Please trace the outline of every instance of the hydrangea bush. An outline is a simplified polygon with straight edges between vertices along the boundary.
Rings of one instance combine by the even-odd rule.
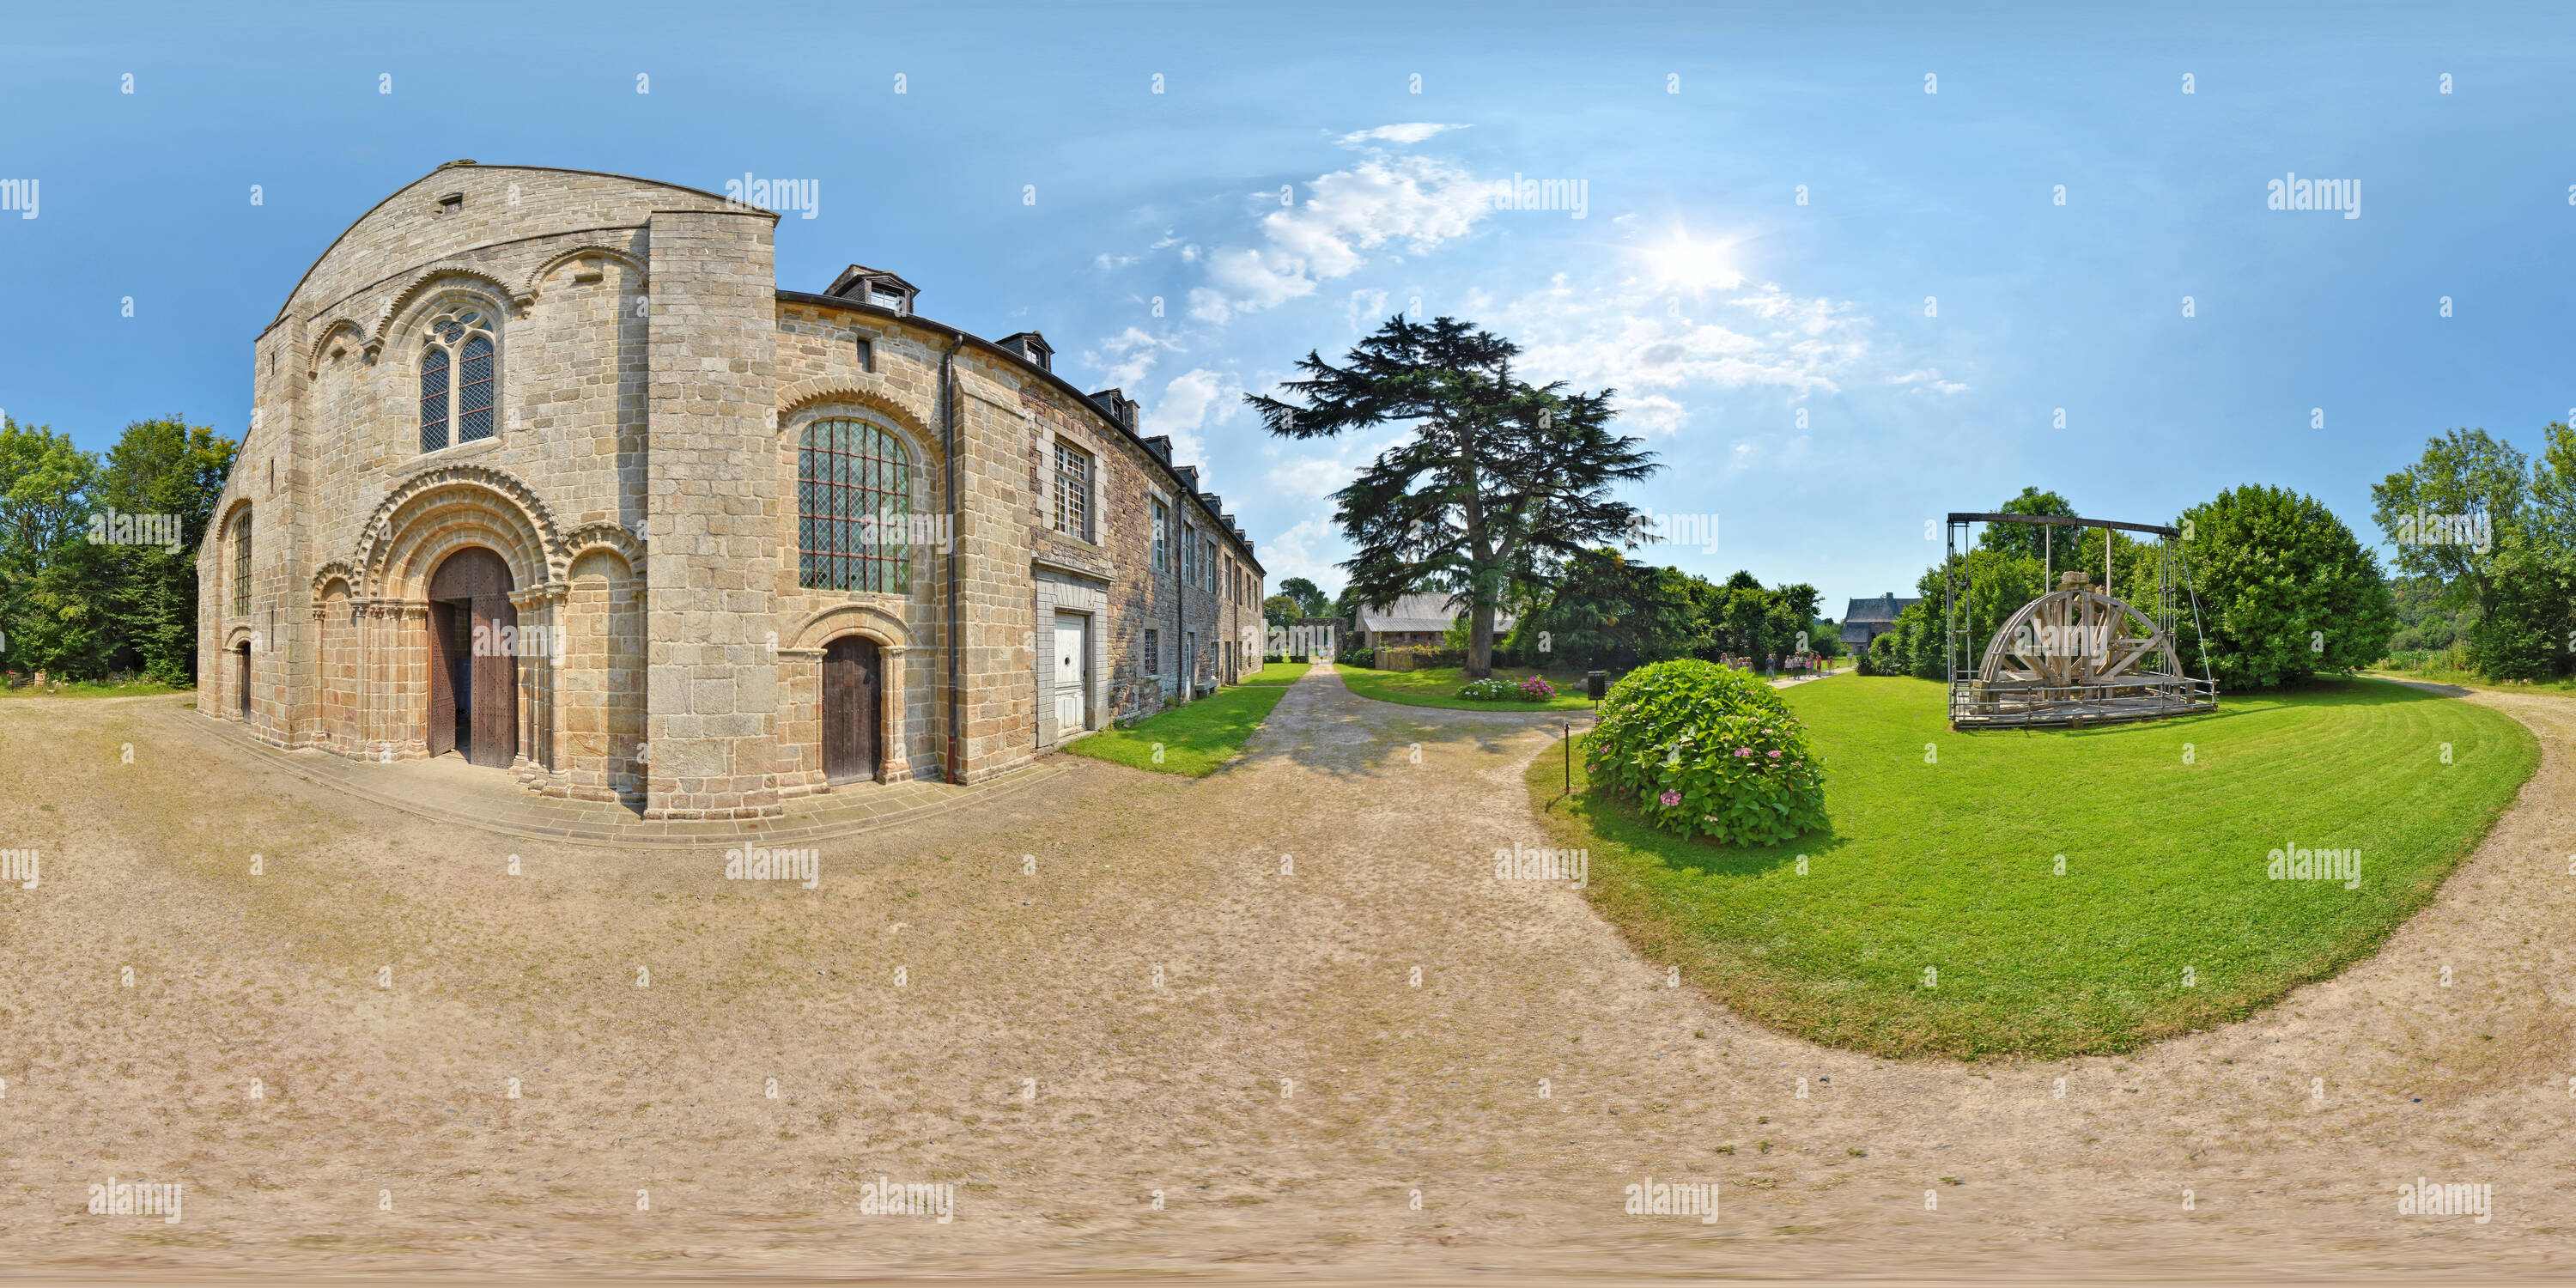
[[[1634,804],[1654,827],[1683,836],[1706,836],[1725,844],[1750,845],[1785,841],[1827,825],[1823,773],[1806,742],[1805,729],[1772,688],[1752,674],[1697,660],[1679,660],[1646,665],[1621,679],[1601,702],[1597,726],[1585,743],[1586,771],[1593,781]]]
[[[1518,686],[1519,696],[1528,701],[1543,701],[1551,699],[1556,695],[1556,689],[1542,677],[1535,673],[1522,679]]]
[[[1520,695],[1518,691],[1509,681],[1498,678],[1488,678],[1469,682],[1459,690],[1459,696],[1481,701],[1497,701],[1517,699]]]

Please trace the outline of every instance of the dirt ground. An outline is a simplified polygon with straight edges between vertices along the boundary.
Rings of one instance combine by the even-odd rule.
[[[2540,732],[2544,764],[2480,852],[2377,957],[2251,1021],[2121,1058],[2026,1064],[1892,1063],[1821,1048],[1736,1021],[1632,954],[1571,887],[1494,878],[1494,850],[1541,843],[1520,771],[1556,744],[1549,717],[1416,709],[1356,699],[1323,667],[1294,687],[1238,766],[1196,782],[1086,761],[995,806],[824,845],[817,882],[725,880],[723,855],[539,847],[374,806],[169,736],[177,699],[0,701],[0,848],[40,852],[39,887],[0,886],[0,1274],[1027,1276],[1054,1273],[1498,1281],[1727,1275],[1929,1278],[2551,1276],[2576,1263],[2576,779],[2576,699],[2475,694]],[[88,1213],[88,1186],[109,1179],[184,1184],[183,1219]],[[2492,1185],[2493,1217],[2398,1215],[2398,1185],[2418,1178]],[[1625,1184],[1719,1182],[1720,1219],[1625,1214]],[[862,1215],[864,1184],[954,1183],[954,1217]]]

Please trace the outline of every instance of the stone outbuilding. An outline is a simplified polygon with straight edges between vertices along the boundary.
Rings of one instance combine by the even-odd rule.
[[[254,346],[255,415],[200,551],[199,708],[273,744],[381,762],[456,754],[545,794],[631,802],[654,818],[753,818],[777,814],[789,797],[915,779],[972,782],[1016,767],[1087,731],[1200,695],[1258,665],[1264,573],[1242,531],[1163,438],[1140,437],[1136,404],[1114,389],[1086,394],[1051,372],[1052,349],[1034,331],[991,342],[920,317],[911,282],[856,264],[820,293],[779,289],[771,212],[677,185],[582,171],[454,162],[394,194],[347,229],[308,271]]]

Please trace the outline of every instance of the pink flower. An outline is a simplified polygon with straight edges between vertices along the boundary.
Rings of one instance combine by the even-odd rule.
[[[1737,748],[1734,753],[1738,757],[1748,757],[1753,754],[1751,748]]]
[[[1681,802],[1683,796],[1676,790],[1666,790],[1659,798],[1661,804],[1668,808],[1676,806]]]
[[[1767,753],[1768,757],[1776,760],[1783,754],[1778,750],[1772,750]]]

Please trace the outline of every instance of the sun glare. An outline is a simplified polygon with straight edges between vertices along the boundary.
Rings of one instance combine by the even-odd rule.
[[[1743,276],[1735,261],[1732,242],[1693,240],[1688,233],[1677,230],[1663,241],[1641,250],[1657,289],[1698,291],[1731,289],[1742,284]]]

